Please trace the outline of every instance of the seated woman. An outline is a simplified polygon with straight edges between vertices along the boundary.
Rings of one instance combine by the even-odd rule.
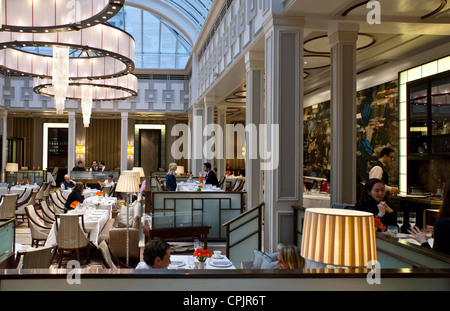
[[[300,250],[297,246],[291,245],[287,245],[289,246],[284,246],[279,250],[278,254],[278,258],[277,267],[280,269],[301,269],[305,266],[305,262],[303,258],[300,254]]]
[[[391,225],[396,225],[396,219],[395,221],[393,210],[389,207],[388,202],[388,198],[386,194],[385,185],[381,180],[374,178],[368,180],[364,186],[364,189],[360,200],[356,203],[355,208],[357,210],[369,212],[374,214],[374,216],[379,218],[382,224],[386,226]]]
[[[70,205],[74,202],[77,201],[81,203],[83,203],[84,199],[83,190],[84,192],[84,187],[83,183],[77,182],[79,183],[76,183],[72,191],[69,195],[65,203],[65,211],[73,209]]]
[[[437,216],[437,219],[433,226],[426,228],[433,231],[434,236],[434,240],[432,249],[448,255],[450,255],[450,180],[445,183],[443,193],[443,200]],[[425,232],[421,231],[416,225],[414,228],[408,229],[408,231],[414,239],[418,241],[423,247],[431,248],[428,242]]]
[[[169,191],[175,191],[177,186],[175,175],[175,173],[177,169],[177,164],[173,163],[170,163],[169,166],[169,170],[166,176],[166,184],[165,188]]]

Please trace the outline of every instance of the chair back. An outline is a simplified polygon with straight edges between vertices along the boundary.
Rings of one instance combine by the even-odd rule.
[[[43,196],[44,198],[48,198],[49,196],[49,195],[51,188],[51,183],[49,182],[47,182],[47,185],[44,191]]]
[[[55,213],[50,209],[46,201],[41,201],[40,204],[41,209],[44,220],[50,223],[52,223],[56,220],[55,216]]]
[[[56,194],[60,202],[64,203],[63,204],[63,206],[66,201],[66,199],[63,195],[61,191],[62,190],[58,188],[56,191]]]
[[[103,240],[98,247],[98,248],[100,251],[102,262],[105,268],[110,269],[117,269],[117,268],[112,259],[110,251],[108,246],[105,240]]]
[[[17,204],[18,195],[16,194],[3,194],[0,203],[0,218],[5,218],[9,219],[11,218],[15,218],[16,202]]]
[[[28,202],[27,201],[27,205],[31,205],[29,204],[34,205],[36,202],[36,197],[38,192],[37,190],[33,190],[32,193],[32,194]]]
[[[63,213],[64,213],[64,209],[65,207],[64,205],[59,199],[56,192],[50,192],[50,200],[53,205],[55,209],[55,214],[58,214],[58,212]]]
[[[157,180],[158,190],[161,191],[166,191],[166,189],[163,182],[159,176],[155,176],[156,180]]]
[[[48,229],[48,228],[43,219],[38,215],[34,206],[32,205],[27,205],[25,208],[28,219],[36,225],[40,227]]]
[[[30,187],[26,187],[24,191],[21,195],[20,194],[17,201],[17,205],[22,205],[23,203],[28,201],[32,194],[32,190],[34,190]]]
[[[58,248],[65,249],[77,249],[82,248],[88,246],[90,241],[87,237],[82,227],[84,227],[83,216],[75,214],[60,214],[56,216],[56,227],[57,231],[56,234],[57,238]]]
[[[26,250],[19,250],[17,255],[23,258],[21,264],[19,257],[17,261],[18,264],[16,268],[19,269],[48,269],[51,265],[55,255],[57,244],[38,248],[30,248]]]
[[[240,191],[237,189],[239,189],[243,180],[241,179],[236,179],[235,183],[231,189],[230,191]]]
[[[110,196],[111,191],[112,187],[113,186],[105,186],[103,187],[102,188],[102,192],[104,192],[105,196]]]
[[[36,200],[40,200],[39,201],[43,199],[44,192],[47,187],[47,184],[49,183],[43,182],[38,190],[37,194],[36,195]]]
[[[226,177],[227,176],[222,176],[220,180],[219,181],[218,187],[221,188],[222,188],[223,185],[225,181]]]

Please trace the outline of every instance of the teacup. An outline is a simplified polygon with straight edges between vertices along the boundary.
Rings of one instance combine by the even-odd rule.
[[[214,250],[214,254],[213,257],[216,258],[221,258],[221,251],[220,250],[216,250],[215,252]]]

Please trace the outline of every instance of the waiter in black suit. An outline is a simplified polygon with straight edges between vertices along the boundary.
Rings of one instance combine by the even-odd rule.
[[[207,162],[203,164],[203,171],[205,172],[205,176],[206,184],[211,184],[215,186],[218,186],[219,184],[216,174],[211,170],[211,164]]]

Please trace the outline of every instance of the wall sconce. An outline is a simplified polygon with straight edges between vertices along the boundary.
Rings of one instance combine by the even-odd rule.
[[[85,153],[85,149],[84,145],[77,145],[76,148],[76,153],[77,155],[81,155]]]
[[[127,146],[127,155],[130,156],[134,154],[134,146],[129,146],[131,145]]]
[[[246,147],[244,147],[246,146],[242,147],[242,156],[246,156]]]

